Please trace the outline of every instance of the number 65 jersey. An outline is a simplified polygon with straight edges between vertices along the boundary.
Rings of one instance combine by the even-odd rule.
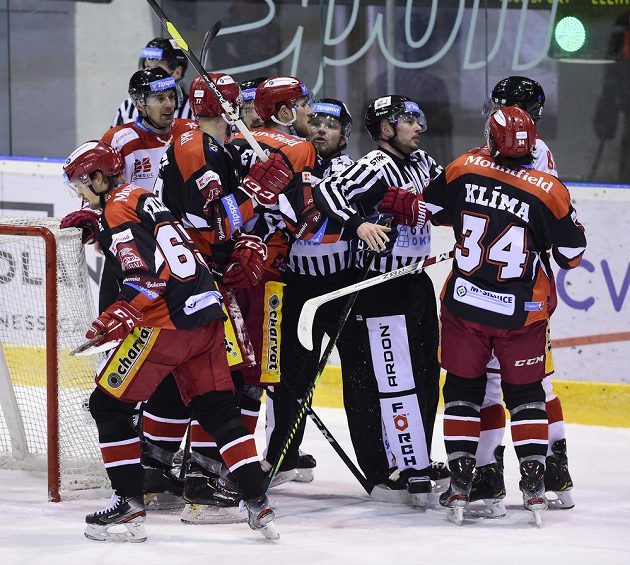
[[[143,313],[142,326],[170,329],[187,329],[206,326],[214,319],[223,319],[220,296],[205,261],[183,228],[168,209],[151,193],[133,184],[123,184],[108,192],[100,222],[99,243],[108,260],[112,260],[121,290],[118,299],[130,303]]]
[[[551,281],[553,276],[549,262],[549,250],[561,268],[570,269],[578,266],[586,247],[584,230],[571,203],[568,190],[559,179],[549,174],[529,168],[510,169],[497,164],[486,150],[474,150],[459,157],[447,167],[445,184],[430,186],[423,195],[432,214],[433,224],[452,226],[456,240],[452,270],[444,285],[441,296],[443,303],[456,315],[479,324],[508,329],[519,328],[549,317],[555,303],[555,294]]]

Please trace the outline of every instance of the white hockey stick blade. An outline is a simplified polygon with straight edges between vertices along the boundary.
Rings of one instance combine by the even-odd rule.
[[[106,342],[98,345],[99,341],[90,340],[82,344],[72,351],[70,353],[71,356],[89,356],[108,351],[120,345],[121,340],[115,340]]]
[[[430,257],[417,263],[388,272],[383,274],[310,299],[305,302],[301,311],[298,323],[298,338],[303,347],[310,351],[313,349],[312,332],[313,321],[318,308],[323,304],[336,299],[382,283],[395,278],[420,271],[424,268],[429,266],[453,258],[453,251]]]

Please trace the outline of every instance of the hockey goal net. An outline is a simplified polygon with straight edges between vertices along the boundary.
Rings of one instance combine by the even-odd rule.
[[[77,229],[59,229],[59,221],[51,218],[18,218],[0,217],[0,467],[22,469],[40,469],[48,471],[49,500],[58,501],[65,492],[107,486],[106,474],[100,456],[97,431],[88,409],[89,397],[93,388],[97,357],[71,357],[69,352],[83,342],[85,332],[95,315],[83,245]]]

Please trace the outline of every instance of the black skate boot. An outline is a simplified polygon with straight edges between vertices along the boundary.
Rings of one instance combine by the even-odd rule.
[[[495,450],[496,463],[493,463],[476,468],[471,489],[469,500],[471,502],[482,500],[487,507],[488,512],[484,513],[484,516],[494,518],[505,516],[507,512],[503,500],[506,495],[504,479],[503,464],[504,446],[498,446]]]
[[[247,517],[248,523],[251,529],[259,532],[265,537],[269,539],[276,540],[280,538],[280,536],[273,521],[275,517],[273,510],[269,506],[268,500],[265,494],[255,498],[251,498],[243,501],[243,505],[247,512]]]
[[[400,475],[407,492],[410,496],[410,502],[412,506],[426,507],[428,499],[428,494],[432,492],[432,485],[429,476],[429,467],[420,470],[412,469],[403,470]]]
[[[549,507],[556,509],[569,509],[575,506],[571,493],[573,487],[573,483],[568,468],[568,461],[566,451],[566,440],[562,439],[554,442],[551,447],[553,455],[546,457],[546,466],[544,479],[546,492],[553,492],[557,498],[552,499],[548,499]]]
[[[448,484],[451,474],[446,464],[442,462],[430,460],[430,464],[428,468],[428,475],[431,481],[435,483],[436,490],[447,488]]]
[[[184,487],[184,483],[178,476],[174,474],[174,469],[168,469],[157,467],[150,467],[144,466],[144,499],[146,508],[150,510],[178,510],[182,508],[183,504],[182,496]]]
[[[185,523],[196,524],[236,523],[244,521],[245,517],[239,512],[239,505],[241,497],[238,487],[227,480],[215,475],[209,476],[200,471],[190,471],[185,478],[183,498],[185,502],[185,506],[181,516],[181,521]]]
[[[308,483],[314,481],[314,469],[317,464],[315,459],[312,455],[304,453],[300,449],[295,477],[291,480],[298,482]]]
[[[147,537],[143,524],[146,515],[144,502],[142,496],[128,497],[122,497],[114,493],[106,509],[87,515],[85,519],[87,526],[84,534],[87,538],[98,541],[127,542],[137,543],[146,541]],[[116,532],[109,529],[117,526]]]
[[[451,477],[448,489],[440,495],[439,500],[440,504],[447,508],[447,516],[449,520],[461,526],[463,520],[463,515],[464,509],[468,503],[472,484],[475,467],[475,457],[463,456],[449,462]]]
[[[547,508],[547,501],[545,497],[545,490],[544,479],[545,469],[542,463],[534,459],[526,459],[521,461],[520,466],[521,478],[519,487],[522,492],[523,496],[524,507],[533,513],[536,525],[539,529],[542,524],[542,511]]]

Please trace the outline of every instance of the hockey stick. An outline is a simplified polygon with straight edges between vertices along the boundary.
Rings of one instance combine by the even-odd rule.
[[[312,330],[313,321],[318,308],[322,305],[330,301],[408,274],[416,273],[429,266],[453,258],[453,252],[452,251],[431,257],[417,263],[388,272],[383,274],[310,299],[305,302],[301,311],[298,323],[298,337],[301,344],[309,351],[313,351]]]
[[[349,457],[321,419],[315,412],[311,406],[308,406],[307,413],[325,438],[367,493],[369,495],[372,491],[375,485],[366,478]],[[281,386],[287,386],[288,390],[292,393],[299,404],[299,399],[295,390],[287,381]]]
[[[164,27],[181,49],[214,94],[227,115],[230,122],[234,123],[261,161],[268,161],[268,156],[240,118],[238,111],[225,99],[196,56],[190,49],[187,43],[172,23],[167,17],[155,0],[147,0],[152,9],[161,21]]]
[[[70,352],[70,356],[88,356],[108,351],[120,345],[121,340],[115,340],[106,342],[101,344],[102,337],[98,336],[85,342]]]
[[[293,439],[302,421],[310,406],[316,385],[326,366],[334,348],[342,332],[351,310],[361,289],[360,288],[355,292],[353,292],[346,302],[343,308],[339,319],[337,332],[329,341],[323,354],[318,364],[316,373],[299,406],[299,409],[290,425],[279,457],[276,463],[269,471],[267,482],[267,489],[278,472]],[[365,281],[375,260],[373,256],[363,274],[363,281]]]
[[[216,36],[222,27],[222,21],[217,21],[211,29],[205,34],[201,52],[200,56],[200,60],[205,69],[206,65],[206,59],[209,51],[210,45],[213,40]]]

